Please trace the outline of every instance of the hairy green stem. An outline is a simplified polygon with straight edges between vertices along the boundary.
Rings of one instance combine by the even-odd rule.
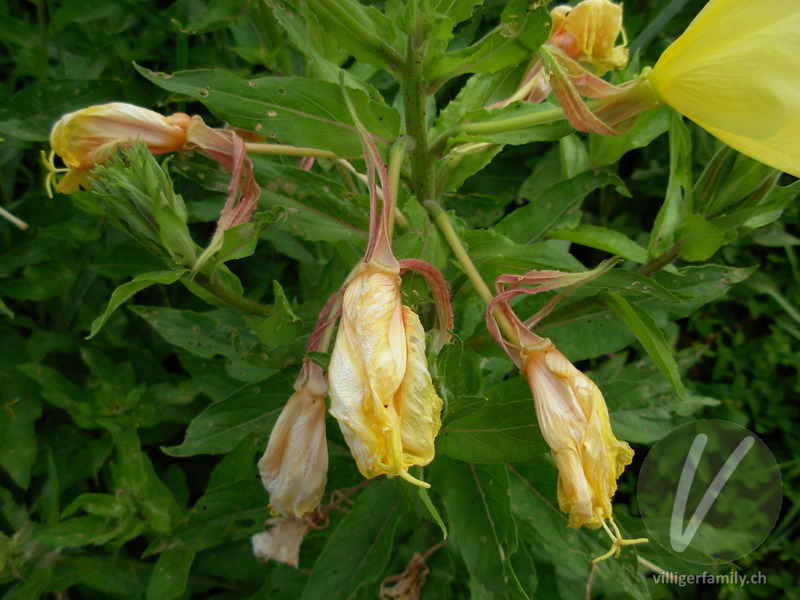
[[[220,284],[205,275],[199,273],[192,276],[186,274],[185,278],[190,279],[212,294],[216,297],[230,305],[241,310],[257,316],[266,317],[271,315],[272,311],[271,307],[252,301]]]

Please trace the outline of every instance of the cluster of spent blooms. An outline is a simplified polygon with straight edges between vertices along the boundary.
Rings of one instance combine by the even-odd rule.
[[[307,358],[292,393],[275,426],[259,468],[277,520],[276,530],[258,538],[262,555],[296,564],[300,540],[311,525],[301,519],[316,509],[324,495],[328,464],[325,397],[330,393],[330,413],[338,422],[360,472],[367,478],[385,475],[428,487],[409,471],[427,465],[434,459],[434,442],[441,425],[442,402],[428,368],[424,331],[418,316],[403,302],[400,286],[402,273],[413,268],[428,280],[438,309],[439,345],[448,339],[453,320],[444,279],[434,267],[417,259],[395,260],[391,243],[396,196],[377,148],[354,116],[367,163],[370,200],[370,230],[365,257],[326,305],[308,344],[308,352],[326,352],[337,320],[338,329],[327,375]],[[800,89],[800,9],[795,1],[711,0],[680,38],[664,52],[657,64],[623,85],[613,85],[599,76],[628,64],[621,6],[606,0],[584,0],[575,6],[554,7],[550,35],[532,60],[516,93],[493,107],[519,100],[539,103],[554,91],[568,120],[578,130],[614,136],[626,130],[641,112],[668,104],[735,149],[792,175],[800,176]],[[613,541],[611,550],[597,561],[619,552],[622,546],[647,540],[624,540],[614,521],[611,503],[619,477],[632,459],[631,447],[613,435],[605,401],[598,387],[547,340],[531,331],[564,292],[524,323],[509,305],[514,296],[581,285],[611,267],[607,264],[587,273],[571,274],[549,271],[501,276],[487,311],[487,328],[529,381],[540,429],[558,470],[558,502],[573,527],[604,528]],[[111,103],[62,116],[51,132],[51,145],[66,167],[56,168],[50,155],[47,183],[63,194],[91,187],[96,166],[110,161],[116,148],[142,142],[152,155],[195,150],[215,160],[232,175],[214,238],[194,267],[218,249],[225,231],[250,219],[260,194],[244,139],[234,130],[209,128],[200,117],[178,113],[167,117],[129,104]],[[195,260],[192,248],[183,253]]]

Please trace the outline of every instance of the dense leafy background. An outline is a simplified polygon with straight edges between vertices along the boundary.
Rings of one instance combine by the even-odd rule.
[[[0,204],[31,225],[25,232],[0,219],[0,583],[5,598],[230,599],[376,597],[381,582],[448,537],[448,543],[431,554],[422,598],[640,598],[771,597],[781,588],[790,599],[798,568],[800,335],[797,205],[775,209],[754,231],[736,228],[753,216],[702,206],[690,213],[731,218],[711,231],[702,218],[656,219],[659,209],[695,183],[719,146],[709,135],[663,110],[643,118],[632,132],[616,140],[573,134],[563,127],[495,136],[493,150],[465,157],[442,184],[443,198],[484,278],[536,268],[582,269],[618,253],[626,265],[569,298],[541,327],[566,354],[592,373],[606,395],[616,433],[633,444],[638,456],[621,481],[615,511],[630,534],[643,534],[634,494],[636,473],[647,448],[678,423],[701,416],[730,419],[760,434],[782,467],[785,498],[781,519],[767,542],[732,568],[767,574],[767,585],[680,588],[652,583],[632,550],[592,571],[589,559],[605,551],[607,541],[596,531],[568,530],[555,502],[556,475],[538,430],[527,384],[494,345],[483,326],[482,307],[421,204],[404,187],[399,201],[408,222],[397,227],[395,249],[400,257],[423,257],[443,270],[453,293],[458,340],[435,359],[435,375],[447,402],[437,458],[424,474],[433,487],[429,495],[385,479],[355,489],[327,527],[306,537],[298,569],[254,560],[248,538],[265,526],[268,500],[255,466],[295,376],[317,313],[364,251],[366,192],[322,160],[308,173],[293,159],[256,158],[262,209],[287,213],[262,232],[253,254],[228,264],[247,297],[271,307],[266,318],[204,301],[181,283],[147,286],[112,314],[96,337],[86,338],[117,286],[166,266],[108,220],[90,192],[46,198],[39,155],[54,121],[65,112],[110,100],[126,101],[162,111],[200,113],[211,125],[227,121],[285,142],[358,155],[358,141],[337,89],[341,66],[366,127],[388,141],[401,131],[401,93],[380,57],[315,3],[228,0],[0,2]],[[444,81],[428,109],[437,135],[461,119],[480,120],[482,107],[512,89],[528,48],[541,42],[541,11],[517,24],[513,41],[493,28],[526,2],[426,2],[447,16],[431,33],[431,58],[422,66],[429,83]],[[652,62],[701,7],[700,1],[626,1],[626,26],[634,55],[630,72]],[[223,198],[221,173],[204,161],[177,155],[168,167],[186,203],[195,240],[206,243]],[[405,51],[403,3],[393,1],[362,7],[341,3],[399,54]],[[330,419],[331,492],[363,484],[334,422]],[[688,239],[669,268],[634,272],[683,237]],[[406,297],[430,322],[426,287],[408,277]],[[640,548],[641,557],[668,568],[678,568],[652,545]],[[531,314],[542,301],[525,300],[519,311]],[[624,302],[602,301],[609,290]],[[272,78],[305,76],[318,81]]]

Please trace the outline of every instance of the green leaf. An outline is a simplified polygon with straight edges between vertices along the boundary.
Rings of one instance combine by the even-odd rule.
[[[691,154],[692,146],[691,138],[688,130],[677,113],[672,110],[670,117],[669,141],[670,145],[670,161],[669,180],[664,202],[657,215],[650,237],[648,248],[649,256],[658,256],[673,244],[675,237],[675,233],[691,210],[692,204]]]
[[[623,297],[611,292],[603,292],[601,296],[604,303],[631,329],[654,362],[672,385],[679,398],[683,399],[685,391],[678,369],[673,350],[667,343],[662,330],[649,313],[634,304],[629,304]]]
[[[336,84],[301,78],[266,77],[243,79],[234,73],[221,70],[182,71],[171,75],[155,73],[137,66],[140,73],[156,84],[167,90],[188,96],[203,103],[220,118],[236,126],[259,133],[272,142],[328,150],[343,156],[361,156],[361,144],[340,88]],[[348,88],[348,95],[363,125],[380,143],[391,143],[399,134],[399,115],[395,110],[370,98],[361,90]]]
[[[99,331],[111,315],[118,307],[129,299],[138,292],[155,284],[170,285],[182,277],[189,269],[180,269],[182,270],[150,272],[137,275],[133,280],[121,285],[115,289],[103,314],[94,321],[87,339],[93,338]]]
[[[17,369],[6,369],[0,365],[0,465],[16,485],[23,489],[27,489],[30,483],[31,471],[38,453],[38,444],[36,430],[36,422],[42,415],[42,402],[32,381]]]
[[[571,229],[549,231],[546,237],[565,240],[585,246],[598,249],[643,264],[647,261],[647,250],[620,232],[603,227],[585,224]]]
[[[366,205],[368,199],[355,196],[341,183],[308,171],[255,157],[254,163],[259,179],[269,182],[262,191],[260,202],[264,206],[286,209],[286,220],[275,225],[268,233],[277,230],[289,233],[293,237],[311,241],[339,242],[343,241],[357,244],[361,254],[366,243],[368,223]]]
[[[651,444],[659,440],[671,430],[694,417],[697,413],[705,408],[719,405],[719,401],[705,396],[696,395],[688,391],[682,401],[678,399],[670,383],[648,357],[626,365],[626,353],[620,353],[588,374],[602,391],[608,407],[614,433],[618,438],[634,443]],[[687,349],[675,356],[681,375],[699,360],[703,349]]]
[[[549,15],[544,5],[532,5],[526,0],[511,0],[502,12],[500,24],[480,40],[469,47],[442,55],[434,54],[428,57],[424,66],[425,79],[436,88],[450,78],[467,73],[493,73],[529,60],[547,38],[549,31]]]
[[[521,375],[487,390],[488,402],[465,416],[449,421],[441,431],[436,441],[437,452],[462,460],[477,463],[521,462],[549,450],[539,431],[532,396],[526,380]]]
[[[439,459],[435,469],[436,477],[433,484],[441,494],[446,508],[451,535],[450,543],[462,556],[471,576],[472,596],[476,598],[500,598],[528,600],[529,596],[521,587],[509,558],[517,547],[517,531],[511,512],[508,474],[504,465],[477,465],[456,461]]]
[[[579,209],[584,199],[593,191],[609,185],[624,189],[624,183],[614,174],[603,172],[587,172],[579,173],[576,177],[555,184],[531,198],[528,204],[516,210],[499,222],[494,230],[520,244],[530,244],[541,240],[553,230],[563,226]]]
[[[90,556],[76,557],[75,563],[72,567],[80,581],[86,586],[113,597],[127,597],[131,596],[138,597],[144,590],[143,585],[137,580],[135,571],[129,567],[129,573],[117,566],[109,559]]]
[[[279,282],[275,279],[273,283],[274,305],[274,311],[272,315],[256,323],[255,328],[256,333],[267,348],[273,348],[291,343],[301,335],[304,329],[303,320],[295,314]]]
[[[167,534],[153,541],[145,551],[143,556],[169,551],[191,552],[214,547],[230,541],[246,540],[262,528],[263,523],[268,517],[268,497],[260,480],[253,479],[238,481],[210,489],[200,498],[190,512],[187,520]]]
[[[448,531],[443,519],[439,512],[434,505],[426,488],[408,482],[401,478],[395,478],[394,480],[402,493],[406,500],[418,514],[439,526],[442,532],[443,539],[447,539],[448,535]],[[412,469],[412,475],[421,479],[422,472],[420,468]],[[419,473],[414,472],[416,469]]]
[[[226,399],[210,405],[191,422],[186,432],[186,437],[181,445],[163,449],[171,456],[192,456],[198,454],[220,454],[228,452],[250,433],[255,433],[265,439],[278,417],[284,405],[293,392],[292,382],[285,374],[278,374],[256,384],[245,386]]]
[[[709,259],[726,241],[717,227],[696,213],[687,216],[675,232],[676,243],[678,247],[678,256],[684,260],[697,262]]]
[[[619,559],[609,559],[594,567],[590,560],[608,551],[610,540],[602,529],[591,530],[586,528],[572,529],[567,527],[567,517],[558,507],[556,487],[558,474],[549,455],[523,465],[509,467],[509,487],[512,508],[517,519],[520,538],[526,541],[533,554],[540,576],[536,597],[572,599],[585,596],[589,579],[593,574],[592,592],[607,587],[604,597],[643,600],[650,598],[647,588],[647,580],[639,573],[635,547],[624,548]],[[647,532],[636,532],[625,537],[639,537]],[[549,582],[541,573],[549,573]]]
[[[190,570],[192,566],[196,552],[192,550],[168,550],[160,554],[153,571],[147,590],[146,600],[177,600],[183,597],[187,584]]]
[[[390,54],[398,59],[405,49],[404,44],[405,37],[396,23],[372,6],[367,6],[355,0],[335,0],[324,2],[319,1],[309,2],[291,2],[300,12],[305,13],[307,20],[314,19],[318,21],[320,31],[333,42],[350,52],[360,61],[379,67],[398,66],[391,64]]]
[[[345,600],[353,597],[360,588],[379,579],[387,565],[392,551],[395,532],[403,512],[404,505],[396,487],[389,481],[377,480],[361,493],[347,514],[331,534],[313,568],[303,595],[304,600],[330,600],[335,598]]]
[[[656,110],[651,110],[639,115],[633,127],[624,134],[616,136],[589,135],[590,157],[589,162],[593,167],[615,164],[629,151],[646,146],[666,131],[669,127],[671,109],[666,107]]]

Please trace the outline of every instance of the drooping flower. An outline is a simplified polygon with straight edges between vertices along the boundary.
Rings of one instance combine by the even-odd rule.
[[[53,152],[62,158],[67,169],[63,178],[55,184],[56,191],[67,194],[82,188],[90,187],[89,175],[94,167],[105,162],[115,148],[121,145],[127,148],[132,140],[138,140],[146,143],[152,154],[163,154],[180,150],[186,142],[186,128],[190,122],[190,117],[180,112],[170,117],[133,105],[124,103],[110,103],[90,107],[62,116],[51,131],[50,142]]]
[[[558,474],[558,500],[560,509],[568,514],[570,527],[603,528],[612,540],[612,548],[593,562],[619,555],[622,546],[643,543],[646,539],[624,539],[613,519],[611,500],[617,488],[616,481],[633,458],[633,451],[627,443],[616,438],[613,433],[606,404],[600,389],[559,351],[549,339],[538,336],[530,330],[549,313],[565,294],[607,272],[616,261],[608,261],[592,271],[584,273],[563,273],[556,271],[532,271],[523,275],[501,275],[497,281],[497,294],[487,308],[487,325],[490,332],[526,377],[532,393],[540,431],[550,449]],[[523,323],[510,306],[510,300],[519,294],[533,294],[560,288],[567,288],[553,297],[540,311]],[[505,333],[512,341],[503,338],[499,322],[504,324]]]
[[[410,308],[401,304],[399,265],[389,266],[374,262],[363,264],[344,292],[342,315],[330,365],[329,376],[332,415],[337,419],[360,471],[367,479],[384,474],[390,477],[399,476],[418,485],[428,486],[407,473],[411,466],[429,464],[434,456],[434,440],[441,426],[440,415],[443,402],[433,387],[425,353],[425,334],[418,317]]]
[[[607,408],[602,394],[598,387],[546,339],[539,346],[524,352],[524,372],[530,386],[541,431],[550,449],[559,472],[558,499],[560,508],[569,515],[569,526],[576,528],[583,526],[598,528],[603,520],[612,517],[611,499],[617,489],[616,481],[633,458],[633,451],[626,442],[618,440],[612,432]]]
[[[300,517],[316,508],[323,495],[327,478],[328,458],[325,425],[325,407],[324,398],[327,393],[327,387],[319,367],[311,363],[306,363],[296,385],[296,391],[289,399],[273,429],[265,452],[258,464],[262,481],[270,496],[270,509],[275,515]]]
[[[663,54],[649,75],[659,98],[733,148],[773,167],[800,178],[800,152],[797,147],[800,136],[800,4],[781,0],[711,0],[692,22],[687,29]]]

